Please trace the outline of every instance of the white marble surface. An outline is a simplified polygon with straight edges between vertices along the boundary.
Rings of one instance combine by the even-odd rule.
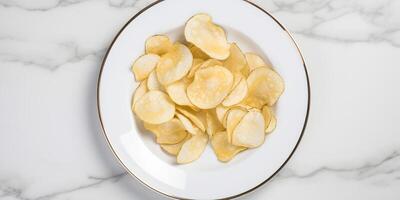
[[[125,22],[139,10],[151,2],[146,0],[0,0],[0,199],[37,200],[91,199],[162,199],[160,195],[154,193],[127,175],[114,159],[101,134],[96,108],[96,82],[102,58],[113,37]],[[292,31],[306,58],[312,87],[311,111],[308,126],[299,148],[284,169],[272,181],[241,199],[375,199],[400,200],[400,77],[400,0],[258,0],[254,2],[271,12]]]

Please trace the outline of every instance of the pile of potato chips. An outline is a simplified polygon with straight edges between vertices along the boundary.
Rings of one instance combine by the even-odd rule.
[[[206,14],[197,14],[189,19],[186,23],[184,33],[186,40],[186,45],[178,42],[173,43],[166,35],[156,35],[147,39],[145,43],[145,54],[139,57],[134,63],[132,67],[135,79],[141,83],[133,94],[132,110],[143,123],[145,128],[154,133],[156,140],[163,150],[177,157],[177,164],[189,163],[198,159],[206,147],[209,139],[218,160],[225,162],[230,161],[236,154],[249,148],[254,148],[264,144],[265,135],[273,131],[276,125],[276,119],[271,108],[276,102],[284,90],[284,83],[281,77],[272,69],[270,64],[254,53],[243,53],[235,43],[228,43],[225,32],[221,27],[213,23],[211,17]]]

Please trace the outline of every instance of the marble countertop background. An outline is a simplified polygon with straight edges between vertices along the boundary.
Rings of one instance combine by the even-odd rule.
[[[159,199],[163,198],[143,186],[124,172],[108,148],[101,133],[96,107],[96,83],[102,58],[113,37],[127,20],[152,1],[142,0],[0,0],[0,199],[9,200],[124,199]],[[400,0],[255,0],[256,3],[273,14],[292,31],[306,59],[312,86],[311,109],[308,126],[302,141],[294,156],[279,174],[270,182],[240,199],[373,199],[400,200]]]

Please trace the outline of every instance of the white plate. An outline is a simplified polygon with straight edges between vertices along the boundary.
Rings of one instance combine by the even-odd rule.
[[[142,10],[129,21],[118,34],[111,45],[105,57],[99,79],[98,88],[98,109],[104,132],[112,150],[120,162],[130,174],[134,176],[144,184],[156,191],[171,197],[191,199],[215,199],[235,197],[253,190],[267,181],[279,171],[292,155],[301,138],[306,124],[309,106],[309,84],[304,62],[298,48],[286,29],[269,14],[258,7],[246,1],[236,0],[166,0],[156,2]],[[175,165],[175,159],[163,152],[153,140],[150,134],[145,133],[140,122],[136,122],[131,110],[131,100],[132,94],[137,85],[131,72],[130,67],[133,61],[144,52],[144,42],[150,36],[156,34],[166,34],[175,39],[183,39],[183,27],[186,21],[193,15],[200,12],[207,13],[226,30],[229,41],[236,41],[243,50],[256,52],[272,62],[276,71],[285,79],[286,90],[279,100],[276,110],[278,125],[275,131],[266,138],[265,144],[258,148],[241,153],[229,163],[222,163],[217,160],[209,145],[199,160],[187,165]]]

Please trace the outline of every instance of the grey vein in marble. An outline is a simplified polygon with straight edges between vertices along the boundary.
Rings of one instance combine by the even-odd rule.
[[[73,188],[67,189],[60,191],[56,191],[49,194],[42,195],[37,197],[29,197],[25,196],[23,192],[24,192],[23,189],[4,185],[0,182],[0,198],[5,197],[14,197],[19,200],[46,200],[51,199],[54,197],[74,192],[79,191],[96,186],[108,181],[111,182],[117,182],[122,178],[128,174],[126,172],[118,174],[107,177],[100,177],[90,176],[89,175],[88,180],[94,180],[89,183],[82,185],[77,186]]]

